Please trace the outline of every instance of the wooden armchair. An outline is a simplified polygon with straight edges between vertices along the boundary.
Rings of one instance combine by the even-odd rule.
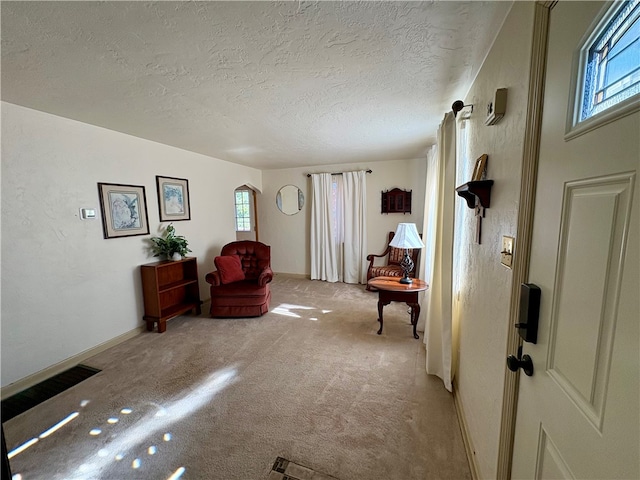
[[[367,274],[367,282],[372,278],[382,276],[399,277],[403,277],[403,271],[400,264],[404,256],[404,249],[392,247],[389,244],[395,235],[395,231],[389,231],[387,246],[384,252],[379,255],[369,254],[366,258],[369,263]],[[413,278],[419,262],[420,249],[410,249],[409,253],[414,263],[414,268],[408,275]],[[386,257],[386,264],[375,266],[374,262],[376,258],[383,258]],[[367,285],[366,289],[370,291],[375,290]]]

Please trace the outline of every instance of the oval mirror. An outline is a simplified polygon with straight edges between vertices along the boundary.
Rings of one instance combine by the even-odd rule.
[[[277,192],[276,201],[277,206],[281,212],[287,215],[293,215],[299,212],[302,208],[304,204],[304,196],[301,190],[297,187],[293,185],[285,185]]]

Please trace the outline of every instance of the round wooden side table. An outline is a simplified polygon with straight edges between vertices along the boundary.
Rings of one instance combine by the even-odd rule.
[[[425,282],[419,279],[414,278],[411,284],[405,284],[399,283],[400,277],[376,277],[369,280],[368,285],[378,290],[378,320],[381,326],[376,334],[381,335],[383,328],[383,307],[393,301],[405,302],[411,309],[411,323],[413,327],[413,335],[416,340],[420,338],[416,331],[417,324],[420,312],[420,305],[418,302],[418,295],[420,291],[424,291],[428,289],[429,285]]]

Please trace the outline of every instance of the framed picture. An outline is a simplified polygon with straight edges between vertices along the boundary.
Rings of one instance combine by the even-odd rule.
[[[102,216],[103,230],[105,239],[149,234],[149,229],[145,190],[144,186],[98,183],[99,198]]]
[[[483,179],[485,173],[488,156],[487,154],[482,154],[476,161],[472,177],[472,181],[478,181]]]
[[[156,176],[159,211],[160,222],[172,221],[190,220],[190,206],[188,180],[184,179],[160,176]]]

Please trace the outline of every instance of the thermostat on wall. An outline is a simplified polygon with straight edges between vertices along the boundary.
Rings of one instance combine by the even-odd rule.
[[[96,210],[92,208],[81,208],[80,211],[80,218],[84,220],[91,219],[95,219],[96,217]]]

